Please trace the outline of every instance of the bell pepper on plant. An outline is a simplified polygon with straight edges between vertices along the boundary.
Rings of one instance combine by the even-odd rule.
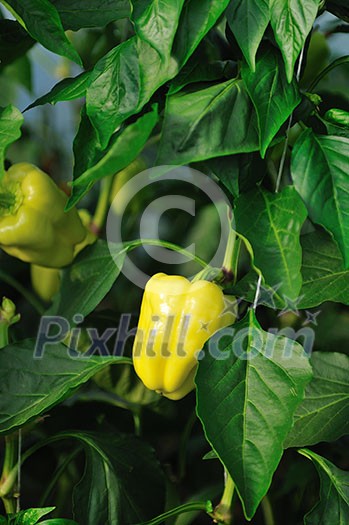
[[[27,262],[47,267],[59,268],[67,265],[72,262],[76,245],[84,240],[86,231],[75,208],[67,212],[64,211],[68,197],[57,186],[48,175],[33,165],[26,163],[18,163],[9,168],[0,184],[0,247],[9,254]]]
[[[193,389],[197,362],[197,356],[207,340],[218,330],[231,324],[235,321],[235,315],[231,310],[232,305],[225,297],[221,288],[215,283],[203,280],[192,282],[181,276],[170,276],[163,273],[158,273],[149,280],[145,288],[137,331],[133,348],[133,360],[136,373],[148,388],[162,394],[166,397],[173,400],[181,399]]]
[[[60,268],[50,268],[33,264],[31,266],[31,281],[33,289],[40,298],[45,302],[50,302],[53,296],[58,292],[60,285]],[[83,225],[86,229],[86,235],[82,242],[76,245],[74,249],[74,257],[87,246],[94,243],[97,237],[89,228],[91,221],[91,216],[87,210],[83,209],[79,209],[78,212]]]

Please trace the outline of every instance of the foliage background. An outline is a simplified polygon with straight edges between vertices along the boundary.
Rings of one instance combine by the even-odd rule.
[[[70,179],[85,176],[74,187],[71,202],[94,210],[103,181],[120,171],[134,159],[137,139],[145,166],[164,161],[190,163],[219,180],[236,206],[237,228],[252,244],[257,268],[261,269],[267,286],[277,285],[289,272],[302,277],[294,256],[296,243],[282,246],[281,255],[288,253],[286,266],[279,265],[280,253],[274,247],[275,265],[265,256],[263,233],[269,231],[271,219],[262,220],[247,209],[253,203],[254,209],[265,210],[256,182],[261,183],[265,199],[272,203],[288,117],[295,110],[293,120],[308,129],[295,145],[291,135],[281,187],[291,184],[291,154],[294,162],[293,183],[307,205],[309,219],[302,231],[303,261],[303,290],[293,281],[283,292],[289,300],[303,294],[300,316],[291,311],[278,315],[285,307],[283,294],[276,298],[278,311],[262,305],[258,310],[258,320],[263,328],[292,326],[296,331],[307,322],[309,312],[321,312],[311,327],[315,330],[315,351],[336,354],[335,368],[347,370],[349,332],[349,297],[347,204],[349,139],[348,128],[335,126],[323,120],[327,109],[338,107],[349,111],[349,63],[332,70],[310,91],[320,96],[322,102],[304,95],[318,73],[335,59],[348,54],[347,14],[345,5],[328,8],[343,16],[342,20],[326,13],[316,19],[312,41],[308,35],[312,22],[290,46],[288,33],[302,24],[300,2],[294,1],[295,19],[277,33],[277,2],[271,7],[274,18],[257,53],[256,72],[251,74],[254,56],[265,30],[248,34],[234,25],[234,1],[223,18],[222,2],[203,2],[201,8],[217,14],[217,21],[190,59],[190,42],[179,39],[175,54],[179,62],[187,52],[190,61],[178,72],[171,58],[171,23],[182,10],[181,2],[159,2],[158,8],[166,13],[164,30],[159,24],[157,35],[149,29],[160,14],[147,9],[153,2],[134,1],[133,24],[128,19],[128,2],[96,1],[94,16],[86,13],[81,2],[50,1],[56,6],[68,35],[67,43],[60,37],[47,42],[48,31],[44,24],[33,37],[52,51],[33,42],[17,23],[0,21],[1,106],[12,104],[22,111],[62,79],[79,75],[83,70],[92,71],[93,82],[87,90],[87,111],[95,129],[82,109],[86,87],[72,80],[42,101],[60,103],[40,105],[24,113],[22,136],[7,149],[6,158],[9,162],[30,161],[44,169],[64,188]],[[222,467],[217,459],[201,460],[210,449],[200,422],[195,416],[195,392],[177,404],[145,392],[127,364],[105,368],[97,359],[56,390],[48,381],[44,387],[42,411],[32,411],[25,402],[26,392],[37,393],[39,387],[32,369],[21,386],[21,373],[33,344],[22,340],[35,337],[39,318],[20,286],[30,290],[29,266],[1,253],[1,294],[14,300],[22,320],[11,330],[12,344],[1,356],[3,388],[2,431],[6,432],[39,415],[46,414],[24,437],[25,450],[42,440],[50,443],[25,461],[22,474],[22,508],[56,505],[57,516],[72,518],[71,494],[75,486],[75,517],[82,523],[135,523],[135,515],[124,502],[127,493],[140,507],[139,522],[163,511],[165,496],[167,509],[189,500],[218,501],[223,489]],[[330,363],[319,363],[319,378],[327,382],[329,402],[342,403],[340,430],[334,425],[328,436],[317,432],[327,421],[327,411],[304,438],[304,428],[285,450],[268,492],[276,523],[299,524],[319,499],[319,476],[311,463],[292,448],[306,445],[344,471],[348,469],[347,449],[348,381],[337,369],[333,381],[328,380]],[[116,326],[122,312],[132,312],[135,327],[142,292],[116,273],[113,263],[107,267],[108,252],[101,241],[81,257],[82,268],[96,258],[94,277],[102,295],[91,305],[72,301],[68,269],[58,302],[54,302],[53,310],[68,316],[76,309],[87,311],[85,325],[103,329]],[[196,240],[198,255],[207,260],[215,247],[217,219],[203,195],[192,193],[200,207],[195,222],[179,211],[166,214],[161,225],[163,239],[185,246]],[[142,67],[140,77],[160,80],[144,97],[145,106],[125,107],[124,114],[106,110],[104,84],[116,85],[105,63],[120,64],[120,77],[127,76],[126,66]],[[324,175],[320,153],[326,150],[343,192],[339,207],[324,216],[321,192],[313,205],[311,198]],[[247,252],[242,255],[235,292],[247,297],[242,313],[252,299],[257,279]],[[142,194],[132,203],[124,227],[125,238],[136,239],[140,213],[155,194]],[[153,130],[131,142],[127,137],[127,128],[137,122],[138,112],[147,123],[152,111],[158,114]],[[87,507],[86,493],[98,493],[107,483],[101,449],[110,457],[115,475],[102,501],[92,497]],[[200,3],[186,2],[188,20],[179,24],[179,33],[194,35],[198,17],[189,14]],[[209,523],[213,520],[203,513],[194,516],[189,513],[172,519],[176,525]],[[278,193],[286,216],[300,206],[300,196]],[[132,256],[151,274],[164,269],[138,250]],[[145,60],[154,47],[161,58],[161,70],[174,72],[163,78]],[[292,71],[303,44],[305,56],[299,90]],[[129,448],[131,465],[138,465],[140,475],[131,475],[119,469],[120,456],[126,458]],[[313,132],[319,136],[319,150],[309,170],[304,164],[313,148]],[[30,26],[30,8],[21,12],[20,2],[7,2]],[[242,506],[236,496],[234,510],[235,523],[245,523]],[[110,166],[98,165],[106,152],[112,149],[115,139],[116,147]],[[54,370],[63,350],[57,346],[48,359]],[[252,523],[265,523],[265,508],[259,507]],[[304,4],[315,15],[320,3],[308,0]],[[167,269],[168,273],[187,273],[188,266]],[[154,448],[164,474],[163,479],[149,445]],[[333,144],[320,143],[326,132],[334,138]],[[247,6],[256,15],[256,2],[235,2]],[[120,93],[106,93],[116,105]],[[18,398],[23,401],[23,418],[20,422]],[[161,137],[160,142],[147,142],[150,134]],[[277,217],[274,222],[281,232],[283,217]],[[62,441],[54,442],[51,437],[63,432]],[[187,189],[174,185],[172,189],[186,194]],[[186,132],[202,113],[197,127]],[[45,404],[51,390],[55,402]],[[58,473],[51,488],[50,472]],[[347,500],[343,504],[343,516],[348,515]],[[114,134],[124,117],[127,124]],[[124,163],[120,151],[130,152]],[[298,229],[294,234],[298,243],[302,221]],[[128,86],[128,96],[135,91],[136,86]],[[321,493],[322,505],[326,508],[327,498]],[[81,289],[87,285],[82,271]],[[214,108],[205,113],[208,100]],[[141,433],[141,440],[131,437],[133,433]],[[105,435],[114,436],[114,441],[103,440]],[[310,184],[304,190],[305,173]],[[197,28],[199,41],[205,34]],[[328,287],[322,284],[326,271]],[[306,523],[318,523],[310,516]],[[76,133],[74,158],[72,145]],[[43,14],[48,5],[42,1]]]

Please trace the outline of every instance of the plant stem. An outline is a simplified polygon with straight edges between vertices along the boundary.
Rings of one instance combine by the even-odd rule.
[[[275,525],[275,523],[272,509],[270,501],[267,495],[262,500],[261,505],[265,523],[265,525]]]
[[[13,489],[17,481],[18,470],[14,472],[14,467],[17,461],[18,451],[17,442],[18,434],[14,433],[9,435],[5,436],[5,451],[0,483],[0,496],[3,502],[7,514],[14,513],[16,512],[16,499],[13,493]],[[9,344],[9,330],[10,326],[19,320],[19,316],[16,312],[16,308],[13,302],[6,298],[3,298],[2,304],[0,304],[0,349],[3,348]]]
[[[92,221],[93,229],[98,234],[102,229],[104,225],[109,206],[110,197],[110,193],[112,186],[114,178],[113,176],[108,176],[101,180],[101,185],[100,192],[94,216]]]
[[[225,471],[225,486],[223,494],[220,502],[215,508],[211,516],[219,523],[226,525],[231,525],[233,516],[231,511],[232,501],[235,489],[235,485],[231,477],[227,471]]]
[[[162,514],[151,520],[146,522],[142,522],[142,524],[136,524],[139,525],[162,525],[166,519],[170,518],[170,517],[182,514],[182,513],[200,510],[210,513],[210,502],[193,502],[181,505]]]
[[[337,67],[341,65],[348,64],[349,62],[349,56],[347,55],[342,57],[341,57],[332,62],[331,64],[321,71],[313,81],[307,90],[311,92],[320,81],[332,70]]]
[[[207,264],[204,260],[197,256],[173,243],[156,239],[136,239],[138,240],[131,241],[125,244],[127,251],[130,251],[136,248],[141,247],[144,245],[157,246],[164,247],[182,254],[187,256],[191,260],[193,260],[204,268],[208,268]]]
[[[15,279],[11,276],[0,270],[0,279],[9,285],[20,293],[36,311],[40,315],[44,314],[45,309],[41,302],[37,299],[35,295],[30,292]]]
[[[8,337],[8,328],[4,322],[0,321],[0,349],[5,347],[7,346],[9,342]]]
[[[134,423],[135,431],[135,435],[138,437],[140,437],[142,432],[141,417],[141,409],[136,409],[132,411],[132,412]]]

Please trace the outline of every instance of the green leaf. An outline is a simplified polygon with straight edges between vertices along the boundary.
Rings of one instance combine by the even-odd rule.
[[[349,139],[336,136],[317,136],[310,130],[306,130],[299,138],[293,148],[291,166],[291,174],[296,188],[307,206],[310,218],[315,222],[320,224],[332,233],[339,246],[344,258],[345,268],[349,268],[349,197],[349,176],[348,169],[349,147]]]
[[[189,58],[202,40],[209,31],[216,23],[225,10],[230,0],[187,0],[183,8],[173,46],[172,53],[175,57],[179,65],[179,69],[184,66]]]
[[[124,120],[139,112],[155,91],[162,84],[171,76],[167,74],[168,65],[161,62],[158,52],[145,42],[133,37],[114,48],[98,62],[91,74],[91,83],[87,91],[86,101],[87,107],[87,114],[97,132],[97,136],[102,149],[106,148],[111,136]]]
[[[178,30],[172,49],[169,45],[165,56],[164,46],[161,46],[161,54],[151,45],[146,41],[135,36],[119,45],[98,61],[92,73],[90,86],[87,91],[87,113],[95,129],[102,149],[105,149],[111,136],[124,120],[140,111],[159,87],[175,76],[205,35],[215,23],[220,15],[224,10],[228,0],[203,0],[189,0],[186,5],[179,20],[180,10],[177,11]],[[169,27],[166,11],[158,11],[156,29],[158,34],[166,28],[171,27],[175,31],[174,19]],[[166,43],[170,42],[172,37],[167,34]]]
[[[189,93],[180,93],[168,97],[157,164],[185,164],[215,157],[247,152],[258,150],[259,144],[255,111],[242,81],[232,80]]]
[[[50,520],[40,521],[40,525],[79,525],[76,521],[70,520],[65,519],[67,518],[53,518]]]
[[[58,13],[55,7],[51,4],[49,0],[28,0],[24,3],[19,0],[1,0],[4,5],[9,8],[16,18],[32,37],[39,42],[45,47],[54,53],[64,56],[81,65],[81,60],[78,54],[66,36]]]
[[[81,174],[78,178],[73,180],[73,191],[67,206],[70,208],[78,202],[85,193],[87,193],[95,182],[104,177],[113,175],[127,166],[140,154],[157,122],[158,118],[157,104],[151,110],[140,117],[135,122],[130,124],[115,135],[103,156],[98,162]]]
[[[301,100],[300,94],[295,79],[289,84],[286,79],[284,67],[281,56],[276,49],[271,46],[260,52],[257,56],[255,72],[253,72],[247,64],[243,64],[241,73],[250,97],[254,105],[257,115],[259,128],[261,156],[264,158],[267,149],[275,135],[290,115]]]
[[[234,326],[220,331],[207,345],[204,358],[200,361],[196,377],[197,391],[197,412],[203,424],[207,439],[232,477],[243,505],[246,518],[251,519],[268,489],[283,452],[282,444],[292,425],[293,415],[304,394],[305,385],[311,380],[311,368],[302,347],[297,343],[289,339],[264,332],[260,327],[251,309],[246,317]]]
[[[96,131],[92,125],[86,113],[86,106],[83,106],[81,110],[81,118],[79,128],[73,144],[74,158],[74,179],[76,179],[87,170],[102,158],[103,154],[101,147],[99,143]]]
[[[103,27],[113,21],[129,17],[131,13],[131,6],[129,0],[88,0],[88,4],[85,0],[50,0],[54,5],[59,13],[63,25],[65,29],[69,29],[76,31],[82,28],[86,28]]]
[[[36,100],[25,109],[26,111],[35,107],[49,103],[54,104],[61,101],[68,101],[84,97],[85,95],[90,76],[90,72],[84,72],[76,77],[64,79],[58,83],[47,93]]]
[[[144,41],[156,50],[164,64],[168,63],[169,51],[172,47],[178,25],[180,14],[185,0],[135,0],[133,4],[132,19],[134,23],[136,33],[140,40]]]
[[[313,462],[319,475],[321,484],[320,489],[320,500],[310,512],[305,516],[304,521],[305,525],[325,525],[329,524],[346,525],[349,521],[349,473],[338,468],[329,461],[310,450],[302,449],[298,451]]]
[[[263,164],[259,156],[252,154],[238,154],[236,155],[226,156],[209,159],[203,162],[203,169],[205,173],[209,173],[218,178],[229,192],[233,198],[237,198],[240,192],[246,192],[253,188],[263,177],[265,172]],[[201,162],[198,169],[200,170]]]
[[[8,146],[18,139],[21,135],[21,127],[23,123],[23,117],[20,111],[15,107],[11,105],[5,107],[0,107],[0,182],[4,172],[4,161],[6,153]]]
[[[10,517],[10,525],[33,525],[37,524],[39,519],[53,511],[56,507],[48,507],[44,508],[33,508],[25,510],[19,512],[15,515]]]
[[[107,435],[88,432],[65,433],[67,437],[77,438],[83,445],[86,455],[86,464],[83,478],[75,488],[73,496],[75,517],[79,523],[86,525],[129,525],[146,520],[163,511],[165,496],[165,490],[164,477],[153,451],[149,446],[134,436],[114,433]]]
[[[22,56],[32,47],[35,42],[21,26],[18,22],[6,19],[4,20],[0,20],[0,67],[1,69],[11,63],[18,58]]]
[[[28,339],[8,346],[0,351],[0,434],[6,434],[23,425],[43,414],[72,394],[81,385],[87,381],[96,373],[107,365],[129,362],[128,358],[91,356],[83,358],[83,354],[76,358],[69,354],[69,349],[61,343],[51,343],[45,346],[42,358],[38,358],[41,351],[35,339]]]
[[[255,71],[255,56],[269,22],[269,0],[236,0],[231,2],[226,13],[228,24],[236,39],[251,70]]]
[[[126,256],[126,249],[121,246],[115,246],[115,251],[112,257],[106,241],[99,240],[86,248],[77,256],[72,265],[63,270],[60,289],[46,315],[55,315],[62,316],[70,323],[76,313],[86,316],[93,311],[109,291],[120,273],[123,262]]]
[[[349,270],[344,269],[344,263],[342,255],[337,245],[328,233],[324,231],[317,231],[301,236],[301,242],[303,254],[302,270],[303,284],[300,294],[302,298],[299,304],[300,308],[312,308],[326,301],[334,301],[349,305]]]
[[[274,194],[261,188],[257,188],[249,193],[241,194],[236,202],[235,217],[237,231],[243,234],[250,242],[254,252],[256,266],[262,271],[266,284],[277,289],[279,295],[292,300],[297,299],[302,283],[301,269],[302,253],[300,242],[300,232],[307,215],[305,207],[293,186],[287,186],[280,193]]]
[[[201,56],[198,56],[193,62],[189,61],[172,81],[169,89],[168,94],[173,95],[189,84],[203,81],[207,82],[210,81],[227,79],[233,77],[234,69],[233,61],[217,61],[206,63],[203,61]]]
[[[285,442],[285,448],[291,447],[308,446],[324,441],[334,441],[349,433],[348,409],[349,403],[349,355],[333,352],[314,352],[310,359],[313,370],[313,378],[306,388],[305,396],[295,413],[295,422]]]
[[[310,32],[318,12],[319,4],[319,0],[270,0],[270,19],[276,40],[280,48],[285,62],[287,79],[292,82],[294,66],[299,54],[305,43],[306,39]]]

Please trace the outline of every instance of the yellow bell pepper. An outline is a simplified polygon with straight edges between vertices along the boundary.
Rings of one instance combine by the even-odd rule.
[[[173,400],[181,399],[194,388],[194,378],[196,370],[198,354],[208,339],[218,330],[231,324],[235,321],[235,315],[232,311],[232,305],[225,297],[220,287],[214,283],[203,280],[199,280],[192,283],[182,276],[169,276],[159,272],[149,280],[145,288],[137,331],[133,347],[133,361],[136,373],[147,387]]]
[[[0,247],[9,254],[27,262],[47,267],[60,268],[71,263],[74,256],[75,246],[83,241],[86,235],[86,231],[75,208],[67,212],[64,211],[68,197],[57,186],[48,175],[33,165],[26,163],[20,163],[11,166],[0,183]]]

